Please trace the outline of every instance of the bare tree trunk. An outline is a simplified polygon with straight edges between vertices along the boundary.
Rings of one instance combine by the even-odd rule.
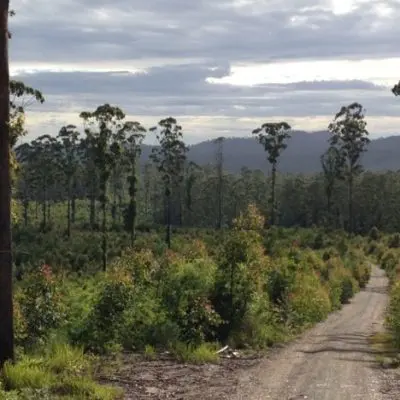
[[[218,210],[217,229],[222,229],[223,221],[223,165],[224,161],[223,154],[223,144],[224,138],[217,138],[216,142],[218,146],[216,159],[217,163],[217,177],[218,181],[217,186],[217,204]]]
[[[354,233],[354,227],[353,208],[353,173],[351,170],[350,173],[348,187],[348,202],[349,222],[348,227],[350,234]]]
[[[167,220],[166,223],[166,243],[169,249],[170,247],[171,249],[171,236],[172,232],[171,221],[171,192],[169,188],[167,188],[166,191],[166,208],[167,206],[166,215]]]
[[[101,198],[102,220],[102,261],[103,271],[106,271],[107,267],[107,184],[106,182],[103,178],[100,185]]]
[[[71,224],[75,224],[76,218],[76,200],[77,186],[76,177],[74,177],[73,182],[72,194],[71,205]]]
[[[106,202],[102,200],[102,219],[103,217],[102,224],[102,263],[103,271],[106,271],[107,267],[107,238],[106,223],[107,219],[106,206]]]
[[[51,221],[51,206],[52,204],[50,199],[47,204],[47,221],[50,225]]]
[[[13,313],[12,282],[12,264],[11,241],[11,187],[10,164],[9,106],[9,75],[8,52],[8,24],[9,0],[0,0],[1,27],[0,44],[0,49],[1,53],[0,60],[0,164],[0,322],[0,367],[8,360],[13,360],[14,356]]]
[[[42,206],[42,228],[45,229],[47,224],[47,206],[46,202],[47,202],[46,188],[44,187],[43,191]]]
[[[68,190],[67,209],[67,237],[70,238],[71,236],[71,190],[71,180],[69,180],[68,183]]]
[[[96,222],[96,202],[95,195],[93,194],[91,194],[90,199],[90,206],[89,204],[90,212],[90,225],[91,229],[94,229]]]
[[[275,198],[276,184],[276,163],[272,163],[272,176],[271,189],[270,208],[270,213],[271,213],[270,217],[271,225],[275,225],[276,219],[276,202]]]
[[[25,198],[23,204],[24,212],[23,210],[24,226],[27,227],[28,225],[28,217],[29,201],[26,199]]]

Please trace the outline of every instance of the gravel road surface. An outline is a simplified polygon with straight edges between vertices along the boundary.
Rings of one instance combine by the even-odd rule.
[[[256,366],[240,374],[238,392],[232,400],[297,400],[301,399],[316,400],[365,400],[400,399],[400,393],[394,394],[384,388],[390,386],[390,376],[377,365],[376,354],[369,344],[368,339],[383,328],[384,314],[388,299],[387,288],[388,283],[383,271],[374,267],[370,281],[366,289],[357,294],[350,303],[308,332],[300,339],[281,350],[276,352]]]

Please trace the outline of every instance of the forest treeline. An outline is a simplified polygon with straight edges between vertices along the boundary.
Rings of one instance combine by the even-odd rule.
[[[135,227],[146,229],[157,226],[220,228],[229,226],[232,220],[245,210],[248,204],[254,204],[266,215],[270,215],[270,223],[286,227],[293,226],[306,227],[317,226],[335,229],[346,229],[355,233],[367,233],[374,226],[383,231],[393,232],[400,229],[400,218],[396,205],[400,188],[398,172],[364,172],[360,159],[369,142],[362,106],[355,103],[342,108],[330,126],[331,137],[327,152],[321,155],[321,173],[311,175],[279,174],[279,157],[286,147],[286,142],[290,135],[290,127],[287,123],[266,124],[253,132],[266,152],[266,162],[272,165],[272,173],[267,176],[261,171],[243,167],[240,174],[229,174],[224,167],[224,138],[215,139],[215,162],[207,165],[198,165],[186,159],[187,147],[184,142],[183,129],[173,117],[161,120],[157,127],[159,143],[152,155],[152,160],[143,165],[138,162],[142,143],[147,130],[139,123],[126,121],[121,109],[106,104],[97,108],[94,112],[80,114],[87,129],[81,132],[73,125],[63,126],[57,136],[44,135],[30,142],[18,146],[15,150],[19,163],[18,178],[15,183],[14,195],[22,209],[20,222],[27,226],[35,224],[46,230],[51,226],[52,207],[58,203],[65,204],[65,224],[69,236],[76,219],[76,201],[81,200],[87,201],[87,215],[85,227],[94,230],[102,228],[103,221],[107,221],[106,229],[124,227],[135,235]],[[345,131],[346,125],[356,124],[357,128],[349,134]]]

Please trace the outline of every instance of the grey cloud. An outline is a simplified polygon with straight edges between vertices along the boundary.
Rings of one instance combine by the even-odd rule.
[[[51,2],[40,0],[20,6],[22,0],[15,2],[18,13],[13,24],[15,32],[12,48],[13,57],[20,61],[45,60],[63,61],[96,60],[101,61],[117,59],[124,60],[154,57],[161,58],[175,58],[190,57],[228,62],[241,61],[266,61],[285,58],[307,58],[365,56],[373,57],[377,54],[387,56],[398,54],[395,38],[400,32],[396,19],[388,19],[378,30],[374,30],[374,25],[379,19],[372,9],[373,0],[365,7],[347,15],[336,16],[327,10],[310,8],[317,2],[309,0],[289,0],[278,2],[264,2],[252,13],[250,9],[228,7],[229,3],[220,0],[186,1],[181,0],[115,1],[101,2],[85,1],[85,9],[76,1],[55,0]],[[109,20],[98,21],[95,12],[103,7],[109,15]],[[400,4],[392,2],[396,17],[400,15]],[[290,18],[298,16],[300,23],[290,24]]]
[[[126,112],[141,115],[160,117],[171,114],[176,115],[198,115],[240,117],[270,117],[281,115],[305,117],[311,115],[332,115],[343,105],[356,101],[360,102],[374,115],[400,115],[400,104],[393,97],[388,88],[357,80],[351,81],[330,81],[300,82],[286,85],[280,84],[262,85],[247,87],[205,83],[206,78],[212,76],[216,77],[225,75],[228,71],[226,67],[210,71],[211,65],[202,64],[195,66],[191,65],[150,69],[147,74],[109,73],[91,73],[87,72],[65,73],[41,73],[21,75],[14,77],[43,91],[47,99],[45,106],[40,105],[32,107],[34,111],[70,111],[78,113],[84,109],[91,109],[104,102],[109,102],[121,106]]]
[[[251,87],[222,84],[213,84],[206,82],[207,78],[220,78],[230,74],[229,65],[216,66],[216,64],[192,64],[151,68],[145,73],[133,74],[123,70],[115,72],[42,72],[21,74],[14,77],[40,89],[46,93],[55,95],[74,94],[108,94],[138,96],[193,96],[214,95],[239,97],[263,95],[267,93],[280,95],[284,92],[303,91],[337,91],[346,90],[387,91],[387,88],[363,80],[298,82],[287,84],[264,84]]]

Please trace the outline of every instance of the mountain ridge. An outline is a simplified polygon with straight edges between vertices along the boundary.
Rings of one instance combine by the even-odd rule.
[[[321,171],[320,157],[328,147],[329,132],[325,131],[310,132],[302,131],[292,131],[292,136],[288,141],[288,147],[283,151],[279,161],[279,171],[283,173],[313,173]],[[224,168],[231,173],[238,173],[243,166],[253,170],[257,169],[267,172],[270,166],[266,159],[266,155],[262,147],[254,137],[226,137],[223,143]],[[365,169],[373,171],[396,170],[400,169],[400,136],[392,135],[371,140],[367,152],[362,155],[362,162]],[[217,147],[212,138],[189,146],[188,159],[200,165],[214,164]],[[154,146],[144,144],[142,148],[142,162],[146,162]]]

